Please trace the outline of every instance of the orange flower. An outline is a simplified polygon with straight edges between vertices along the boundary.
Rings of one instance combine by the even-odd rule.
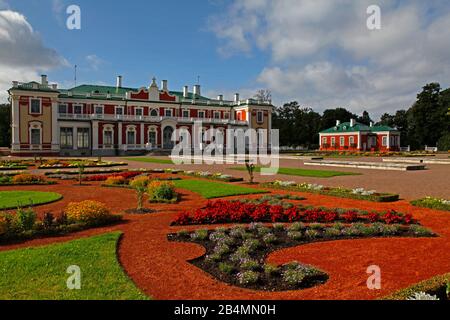
[[[106,205],[100,202],[96,201],[86,200],[87,201],[69,203],[65,210],[68,218],[73,221],[90,222],[103,218],[110,216],[111,214],[109,210]]]

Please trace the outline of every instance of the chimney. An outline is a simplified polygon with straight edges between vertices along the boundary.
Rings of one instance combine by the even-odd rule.
[[[188,86],[184,86],[183,89],[183,96],[184,98],[188,98],[189,92],[189,88]]]
[[[41,75],[41,84],[44,85],[48,85],[47,75]]]
[[[161,85],[162,91],[168,92],[168,81],[166,80],[162,80]]]
[[[350,127],[354,127],[356,123],[355,119],[350,119]]]
[[[120,76],[117,76],[116,84],[116,88],[122,88],[122,76],[118,75]]]
[[[341,124],[340,120],[336,120],[336,126],[339,126]]]
[[[234,102],[237,103],[239,102],[240,98],[239,93],[235,93],[234,98]]]
[[[223,95],[218,95],[217,98],[218,101],[223,101]]]
[[[194,85],[193,90],[193,94],[196,95],[200,96],[201,94],[201,89],[200,85]]]
[[[373,127],[374,125],[373,121],[370,121],[370,127]]]

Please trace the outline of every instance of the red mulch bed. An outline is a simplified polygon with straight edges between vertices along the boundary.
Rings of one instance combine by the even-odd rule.
[[[189,229],[208,228],[208,226],[170,227],[170,223],[178,212],[202,207],[207,202],[195,194],[182,190],[182,201],[178,204],[147,204],[146,208],[157,209],[157,213],[145,215],[125,215],[126,222],[120,225],[83,231],[72,235],[56,238],[37,239],[20,244],[0,247],[0,251],[24,247],[35,246],[89,236],[115,230],[122,230],[124,234],[119,249],[119,258],[125,270],[145,293],[157,299],[374,299],[430,277],[450,271],[450,213],[414,207],[403,201],[392,203],[377,203],[294,192],[275,191],[278,193],[288,193],[306,196],[307,200],[300,202],[318,206],[383,210],[394,209],[400,212],[409,212],[425,226],[441,236],[437,238],[409,239],[404,238],[349,240],[317,243],[281,250],[270,255],[268,261],[278,264],[296,260],[316,266],[329,274],[330,278],[324,285],[304,290],[273,293],[249,290],[230,286],[216,280],[186,261],[204,255],[204,249],[196,244],[169,242],[166,235],[181,229]],[[65,197],[62,201],[35,208],[41,214],[47,211],[57,213],[63,209],[68,202],[90,199],[103,201],[116,213],[120,213],[135,206],[136,199],[133,190],[113,188],[101,188],[97,182],[83,187],[74,186],[74,181],[61,181],[58,185],[44,186],[0,187],[0,190],[45,190],[59,192]],[[380,265],[382,274],[382,289],[373,291],[366,288],[367,277],[366,270],[368,265]],[[257,198],[261,195],[253,195],[248,197]]]

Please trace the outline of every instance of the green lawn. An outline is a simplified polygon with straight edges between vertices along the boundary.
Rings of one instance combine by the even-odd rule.
[[[302,169],[300,168],[279,168],[278,174],[298,176],[311,177],[326,178],[338,176],[353,175],[359,175],[358,173],[346,172],[337,171],[323,170]],[[233,170],[246,171],[246,167],[234,167]],[[261,167],[256,167],[254,172],[261,172]]]
[[[0,209],[11,209],[16,208],[19,206],[23,207],[26,206],[43,204],[53,202],[58,200],[62,198],[62,195],[57,193],[51,192],[24,191],[23,191],[0,191]]]
[[[116,300],[137,299],[148,299],[145,295],[141,293],[124,272],[118,262],[116,255],[116,246],[121,233],[115,232],[93,237],[76,240],[61,244],[48,245],[43,247],[22,249],[10,251],[0,252],[0,300],[32,299],[41,300],[77,300],[112,299]],[[67,280],[71,275],[66,272],[67,268],[73,265],[79,266],[81,273],[81,290],[71,290],[67,288]]]
[[[230,196],[252,194],[265,193],[265,191],[252,188],[245,187],[237,185],[201,180],[180,180],[172,182],[176,185],[175,186],[181,189],[185,189],[199,194],[203,197],[207,199],[217,198]]]
[[[172,160],[168,159],[157,158],[153,158],[145,157],[146,158],[140,157],[135,157],[131,158],[123,158],[128,161],[133,161],[149,163],[166,164],[173,164]]]

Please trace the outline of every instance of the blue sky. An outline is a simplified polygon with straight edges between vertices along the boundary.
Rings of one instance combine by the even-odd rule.
[[[48,74],[52,80],[69,85],[73,78],[73,65],[78,64],[78,82],[114,84],[115,76],[119,74],[124,75],[124,86],[146,86],[154,75],[159,79],[168,79],[171,90],[181,90],[182,86],[195,84],[199,75],[200,81],[206,87],[232,91],[252,84],[256,75],[264,66],[267,55],[261,54],[251,57],[244,55],[226,58],[218,54],[216,50],[218,40],[207,28],[209,15],[214,12],[220,12],[224,6],[220,2],[198,1],[131,1],[129,6],[106,0],[68,2],[43,0],[21,0],[8,2],[11,9],[23,13],[35,30],[39,32],[46,46],[53,48],[67,60],[70,65],[53,70]],[[81,7],[82,21],[81,30],[68,30],[65,25],[67,16],[65,9],[71,3],[75,3]]]
[[[450,2],[446,0],[376,0],[381,12],[381,30],[369,30],[366,23],[368,16],[367,9],[374,0],[224,0],[169,1],[139,0],[117,1],[97,0],[0,0],[0,99],[7,99],[6,91],[12,80],[27,81],[34,80],[42,73],[48,74],[49,80],[57,82],[63,87],[71,87],[73,83],[73,65],[78,64],[78,83],[114,85],[116,75],[124,75],[124,86],[138,87],[148,85],[154,75],[158,80],[167,79],[171,90],[181,90],[182,86],[195,84],[199,75],[203,94],[211,96],[224,93],[229,100],[236,91],[244,97],[250,97],[259,89],[271,89],[275,105],[296,100],[302,105],[322,112],[326,108],[345,107],[358,114],[367,109],[375,120],[382,114],[410,107],[421,87],[430,82],[440,82],[445,89],[450,85]],[[66,25],[66,7],[76,3],[81,9],[81,30],[67,30]]]

